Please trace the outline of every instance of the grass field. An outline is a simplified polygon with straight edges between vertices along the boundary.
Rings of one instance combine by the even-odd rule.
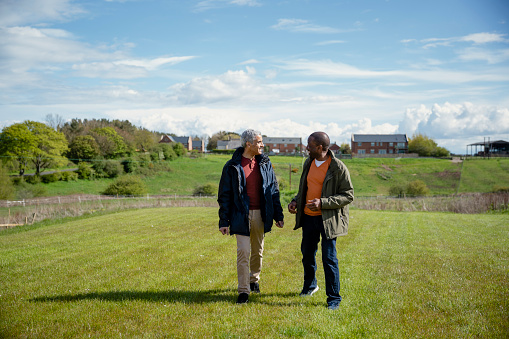
[[[410,182],[418,179],[424,181],[430,190],[430,195],[449,195],[459,193],[477,192],[481,193],[492,192],[496,186],[509,187],[509,159],[474,160],[457,163],[444,159],[430,159],[426,158],[410,159],[359,159],[355,158],[344,160],[351,174],[356,196],[387,196],[392,185],[405,185]],[[171,170],[143,179],[148,188],[148,192],[153,195],[191,195],[197,187],[210,183],[217,185],[221,175],[222,168],[230,156],[224,155],[208,155],[197,158],[180,158],[170,163]],[[273,156],[271,159],[282,188],[282,192],[288,195],[293,195],[298,186],[303,158],[299,157]],[[100,194],[113,179],[100,179],[90,181],[81,179],[77,182],[59,182],[37,185],[43,185],[46,189],[46,196],[51,196],[75,194]],[[290,169],[294,169],[298,171],[294,174]]]
[[[161,208],[130,211],[49,222],[0,232],[0,334],[6,338],[83,338],[87,337],[172,338],[202,337],[233,338],[261,337],[350,338],[507,338],[509,329],[509,216],[495,214],[469,215],[442,213],[412,213],[352,211],[350,234],[337,241],[343,301],[338,311],[326,310],[323,273],[320,263],[317,276],[321,290],[312,297],[304,299],[297,296],[302,286],[302,270],[300,262],[300,232],[292,230],[295,221],[287,215],[285,229],[275,229],[267,235],[260,295],[253,295],[247,305],[236,306],[235,239],[217,232],[217,208]]]

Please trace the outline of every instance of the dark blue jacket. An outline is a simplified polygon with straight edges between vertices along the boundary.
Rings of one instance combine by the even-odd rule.
[[[225,165],[223,169],[218,192],[219,214],[219,228],[224,227],[230,227],[230,234],[236,234],[249,236],[249,199],[246,188],[246,178],[241,163],[242,155],[245,149],[239,146],[231,158]],[[284,218],[279,195],[279,187],[270,160],[267,155],[262,154],[255,157],[259,165],[262,178],[261,212],[265,233],[271,231],[273,221],[280,221]]]

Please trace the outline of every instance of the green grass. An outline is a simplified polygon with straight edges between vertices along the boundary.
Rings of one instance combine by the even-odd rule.
[[[464,162],[462,173],[461,183],[459,189],[459,193],[468,192],[483,192],[488,189],[493,190],[495,186],[499,185],[500,186],[509,187],[509,159],[501,158],[493,158],[495,159],[484,160],[468,161]]]
[[[267,233],[260,295],[252,295],[248,305],[236,306],[236,240],[217,231],[217,208],[165,208],[138,210],[48,222],[0,232],[0,332],[2,337],[70,338],[95,337],[180,338],[193,337],[244,338],[250,337],[363,338],[506,338],[509,328],[509,215],[463,215],[444,213],[412,213],[352,211],[350,234],[337,240],[340,265],[342,303],[338,311],[332,312],[326,309],[323,274],[320,262],[317,277],[322,289],[312,297],[304,299],[297,296],[302,284],[302,270],[300,260],[300,231],[293,231],[294,219],[287,215],[285,228]]]
[[[463,163],[454,163],[446,159],[413,158],[407,159],[393,159],[389,158],[379,159],[360,159],[354,158],[343,160],[350,172],[356,196],[375,196],[380,195],[387,196],[391,186],[404,185],[415,180],[422,180],[428,186],[431,195],[449,195],[458,193],[473,192],[485,193],[493,191],[495,185],[509,187],[509,158],[482,160],[470,160]],[[223,166],[231,156],[225,155],[207,155],[202,157],[192,158],[186,157],[170,162],[170,170],[143,179],[151,195],[191,195],[197,187],[210,183],[218,185]],[[297,190],[303,161],[303,157],[271,156],[276,174],[281,183],[283,192],[292,195]],[[59,182],[43,184],[47,191],[47,196],[78,194],[100,194],[113,179],[100,179],[91,181],[83,180],[76,182]],[[291,173],[290,168],[296,168],[298,173]]]

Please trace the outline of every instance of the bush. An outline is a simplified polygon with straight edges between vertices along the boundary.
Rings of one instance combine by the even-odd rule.
[[[128,159],[124,159],[121,163],[123,167],[125,173],[133,173],[138,169],[139,165],[138,161],[136,159],[132,158],[126,158]]]
[[[397,196],[399,198],[403,197],[405,193],[405,187],[402,185],[394,185],[390,187],[389,191],[389,195],[393,196]]]
[[[25,181],[26,182],[34,185],[40,183],[41,181],[41,179],[39,175],[27,175],[23,177]]]
[[[209,183],[202,186],[199,186],[195,189],[193,194],[196,195],[217,195],[218,189],[218,185],[213,183]]]
[[[42,182],[48,184],[46,183],[56,182],[60,180],[61,179],[61,175],[58,171],[54,173],[43,175],[41,176],[41,180]]]
[[[103,177],[110,178],[114,178],[124,173],[124,170],[122,165],[119,161],[115,160],[106,160],[102,161],[96,161],[92,166],[98,176]]]
[[[103,194],[108,195],[137,196],[145,194],[147,191],[146,187],[141,178],[131,175],[125,175],[118,178],[106,188]]]
[[[15,195],[17,199],[28,199],[30,198],[43,196],[45,195],[47,191],[45,186],[41,185],[36,185],[30,184],[22,180],[18,182],[18,183],[15,187],[16,190]]]
[[[93,179],[95,176],[95,171],[85,162],[79,162],[78,165],[78,171],[77,169],[78,177],[81,179]]]
[[[423,196],[428,194],[429,190],[425,183],[421,180],[416,180],[409,183],[408,184],[406,189],[406,193],[411,196]]]
[[[63,171],[65,172],[61,172],[61,178],[60,180],[68,182],[71,181],[77,181],[79,176],[77,172],[69,171]]]
[[[1,164],[0,165],[0,200],[7,200],[13,197],[14,195],[14,186],[7,172]]]

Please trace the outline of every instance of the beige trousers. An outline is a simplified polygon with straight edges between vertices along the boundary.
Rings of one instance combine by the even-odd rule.
[[[258,282],[262,266],[262,261],[264,241],[264,224],[261,217],[261,210],[249,210],[249,218],[250,236],[236,235],[237,243],[237,263],[238,285],[238,293],[250,293],[250,283]]]

